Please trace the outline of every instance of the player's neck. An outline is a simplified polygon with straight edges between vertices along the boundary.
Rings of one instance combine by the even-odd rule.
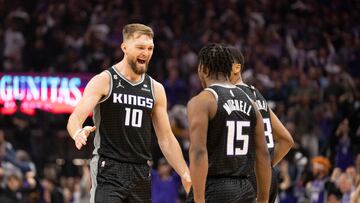
[[[220,77],[220,76],[217,78],[208,78],[205,82],[207,87],[211,86],[209,85],[218,84],[227,84],[232,85],[228,79],[224,77]]]
[[[235,83],[235,85],[241,85],[245,84],[242,79],[241,76]]]
[[[124,59],[118,63],[114,65],[118,72],[128,80],[134,82],[140,81],[142,79],[142,75],[136,74],[132,69],[128,63]]]

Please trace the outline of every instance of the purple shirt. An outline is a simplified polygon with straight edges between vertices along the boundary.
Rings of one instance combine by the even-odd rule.
[[[180,178],[174,171],[171,175],[167,180],[161,180],[156,170],[152,170],[152,202],[155,203],[175,203],[178,198],[178,192],[180,185]]]

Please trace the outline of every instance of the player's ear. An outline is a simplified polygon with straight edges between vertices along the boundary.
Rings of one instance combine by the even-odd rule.
[[[124,43],[121,43],[121,48],[124,53],[126,52],[126,43],[122,42]]]
[[[209,72],[209,70],[207,68],[203,67],[202,68],[201,66],[200,71],[207,76]]]
[[[204,69],[202,65],[198,64],[197,72],[200,73],[204,73]]]
[[[234,63],[232,66],[232,70],[230,76],[230,82],[234,84],[236,84],[236,83],[238,80],[241,69],[241,65],[237,63]]]
[[[233,64],[232,69],[232,70],[234,74],[239,74],[241,71],[241,67],[242,69],[241,64],[237,63],[235,64]]]

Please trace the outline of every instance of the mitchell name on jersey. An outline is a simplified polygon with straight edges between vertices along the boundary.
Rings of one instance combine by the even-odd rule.
[[[141,96],[127,94],[117,93],[113,93],[113,103],[125,104],[137,106],[146,107],[151,109],[153,106],[154,101],[153,100],[152,98],[148,98]]]
[[[242,112],[247,115],[250,116],[250,112],[252,108],[252,105],[249,105],[248,103],[241,100],[232,99],[228,99],[226,103],[223,104],[223,108],[225,109],[229,116],[233,111],[238,111]]]

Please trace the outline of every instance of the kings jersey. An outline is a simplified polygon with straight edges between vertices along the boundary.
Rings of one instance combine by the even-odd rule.
[[[151,139],[152,121],[151,116],[155,101],[153,90],[153,79],[146,74],[143,74],[139,82],[133,82],[128,80],[113,67],[106,70],[110,77],[110,89],[108,95],[99,102],[94,111],[93,118],[95,124],[97,128],[94,142],[95,146],[94,154],[98,154],[102,156],[114,159],[119,161],[131,163],[139,163],[143,164],[151,159]]]
[[[272,129],[270,117],[270,113],[267,101],[266,100],[260,92],[255,87],[247,85],[248,84],[239,84],[236,86],[240,88],[255,102],[256,102],[258,108],[263,118],[264,124],[264,130],[267,143],[267,145],[271,158],[273,158],[274,154],[274,141],[272,133]]]
[[[255,139],[256,113],[251,101],[241,89],[231,85],[217,85],[213,85],[204,90],[212,92],[217,99],[217,111],[214,117],[209,121],[208,126],[207,143],[209,168],[208,177],[235,177],[248,176],[253,171],[255,155]]]

